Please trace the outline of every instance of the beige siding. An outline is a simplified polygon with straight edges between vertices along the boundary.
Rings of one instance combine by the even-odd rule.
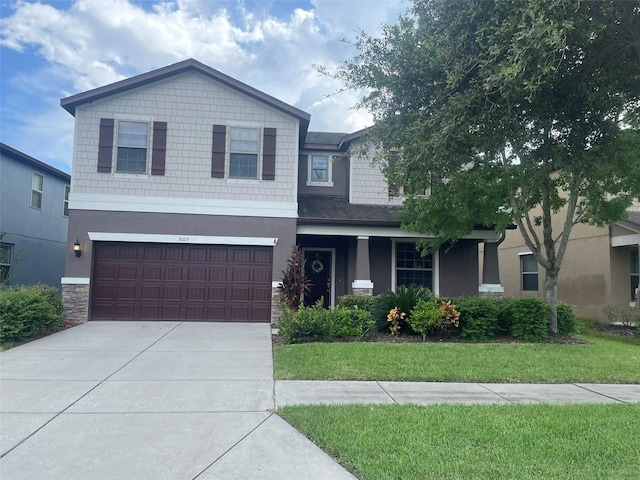
[[[361,204],[381,204],[402,205],[402,199],[398,197],[389,198],[388,193],[388,183],[380,169],[380,166],[374,163],[372,156],[363,156],[355,155],[351,157],[351,178],[350,203]]]
[[[187,73],[79,107],[76,112],[76,137],[73,179],[73,194],[103,194],[121,196],[203,199],[216,199],[249,201],[296,202],[298,139],[298,121],[253,99],[197,73]],[[168,122],[166,165],[165,176],[96,173],[100,118],[109,118]],[[276,163],[276,181],[233,181],[211,178],[212,125],[219,124],[277,128]]]

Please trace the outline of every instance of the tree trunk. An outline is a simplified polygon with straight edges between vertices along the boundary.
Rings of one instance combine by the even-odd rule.
[[[547,269],[545,277],[545,300],[548,305],[550,310],[549,315],[549,331],[553,334],[558,334],[557,305],[558,272],[555,272],[551,269]]]

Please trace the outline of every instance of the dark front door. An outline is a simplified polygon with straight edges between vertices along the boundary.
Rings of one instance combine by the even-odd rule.
[[[328,308],[331,304],[332,252],[323,250],[305,250],[304,256],[305,260],[305,273],[307,278],[311,284],[309,295],[305,297],[305,305],[313,305],[322,298],[324,306]]]

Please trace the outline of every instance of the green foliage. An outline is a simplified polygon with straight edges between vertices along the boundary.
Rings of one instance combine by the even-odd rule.
[[[283,278],[278,288],[282,294],[281,301],[286,307],[296,312],[303,303],[304,296],[309,292],[310,286],[304,272],[304,259],[303,254],[299,245],[294,245],[290,257],[287,261],[287,266],[286,270],[282,271]]]
[[[284,310],[278,325],[280,334],[288,343],[294,343],[304,340],[312,340],[321,341],[333,338],[351,338],[364,337],[370,334],[371,328],[374,323],[369,312],[356,307],[350,308],[339,306],[333,309],[324,309],[322,301],[318,301],[313,307],[300,307],[298,311],[294,312],[288,309]]]
[[[36,286],[34,287],[19,287],[0,291],[0,343],[27,340],[53,329],[58,328],[62,325],[62,316],[60,312],[60,302],[57,296],[53,297],[52,292],[46,287]]]
[[[499,323],[511,336],[517,339],[530,342],[543,342],[547,337],[548,329],[547,327],[549,315],[548,305],[540,299],[531,297],[525,297],[521,298],[511,298],[505,299],[500,302]]]
[[[389,291],[377,296],[371,310],[376,327],[378,331],[389,331],[389,323],[387,320],[387,316],[391,310],[397,307],[399,311],[408,315],[415,307],[419,300],[430,300],[434,296],[428,288],[413,284],[408,286],[403,285],[399,286],[396,292]],[[400,323],[401,331],[405,332],[409,331],[406,323],[403,319]]]
[[[338,298],[338,306],[349,308],[353,308],[357,307],[361,310],[371,312],[377,297],[376,296],[362,295],[344,295]]]
[[[558,333],[562,335],[568,335],[576,333],[578,325],[578,320],[575,314],[573,306],[567,304],[559,301],[558,306]]]
[[[424,340],[427,334],[435,330],[440,324],[442,313],[440,309],[440,301],[436,296],[432,299],[427,301],[422,299],[418,301],[415,307],[411,311],[407,322],[415,333],[421,334]]]
[[[640,14],[637,1],[568,2],[564,0],[494,1],[459,0],[452,9],[451,0],[414,0],[411,9],[393,25],[384,25],[380,38],[360,32],[355,43],[356,55],[342,65],[334,75],[350,89],[369,92],[359,104],[373,115],[375,123],[367,134],[369,144],[361,148],[375,151],[389,182],[416,193],[430,189],[430,197],[409,195],[402,216],[404,230],[431,234],[436,237],[427,248],[435,250],[470,233],[478,225],[493,226],[499,231],[514,222],[550,279],[557,280],[572,227],[577,223],[610,224],[623,218],[634,197],[640,196],[640,101],[640,64],[638,27]],[[550,281],[549,304],[557,303],[557,291]],[[566,212],[555,222],[565,227],[551,231],[552,218]],[[556,331],[556,318],[551,318],[550,329]]]
[[[491,298],[469,297],[457,298],[455,302],[460,314],[460,322],[461,330],[460,337],[467,340],[477,341],[494,339],[496,335],[499,308],[496,300]]]

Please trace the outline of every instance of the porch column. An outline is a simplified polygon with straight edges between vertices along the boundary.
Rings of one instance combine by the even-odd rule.
[[[370,278],[369,247],[369,236],[357,236],[356,255],[356,262],[355,279],[352,284],[352,291],[354,295],[368,296],[373,295],[373,284]]]
[[[494,242],[484,241],[483,262],[482,283],[479,287],[479,296],[484,297],[488,297],[501,298],[504,293],[504,288],[501,283],[500,279],[498,253],[498,243]]]

